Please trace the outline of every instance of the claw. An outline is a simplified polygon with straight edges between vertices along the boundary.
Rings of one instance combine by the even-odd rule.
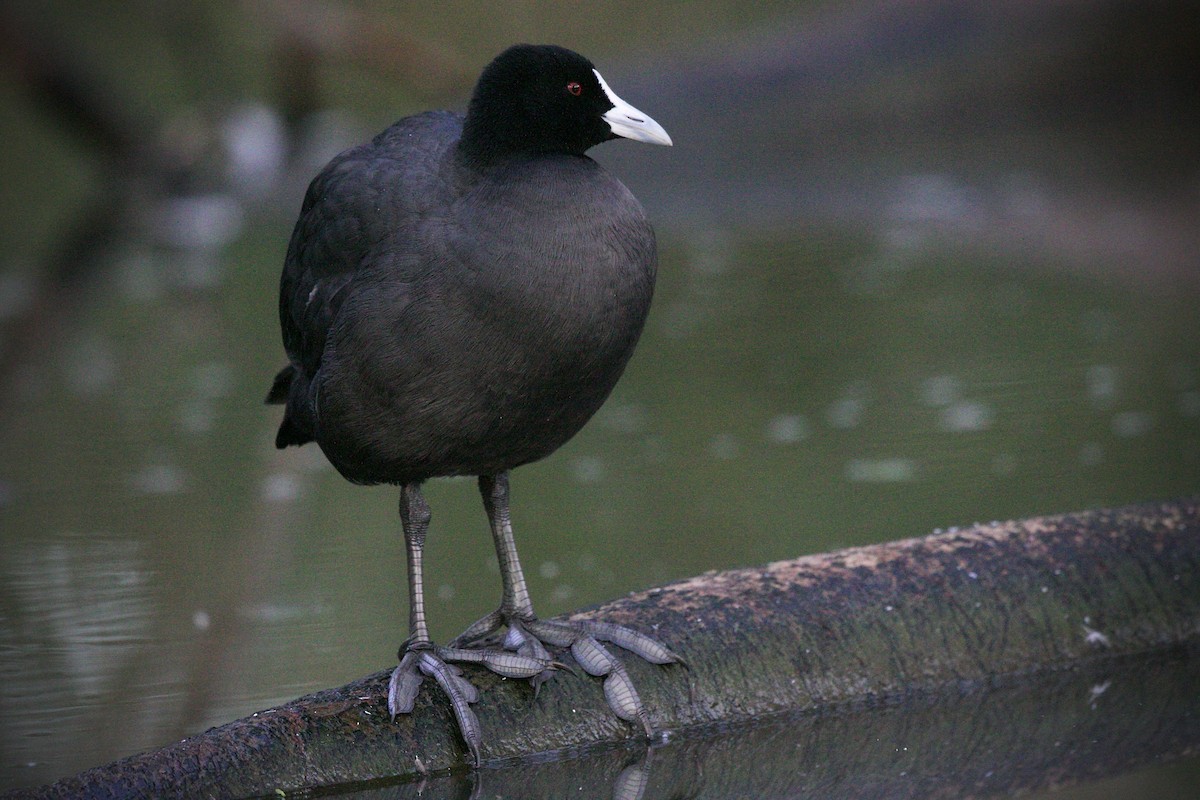
[[[388,706],[393,722],[397,715],[411,713],[415,704],[415,700],[422,682],[422,676],[416,665],[415,653],[410,652],[405,654],[400,663],[393,672],[389,682],[388,697]]]
[[[521,629],[520,623],[512,620],[509,633],[505,640],[505,646],[515,650],[519,655],[540,660],[549,665],[538,674],[530,678],[536,700],[540,692],[541,685],[552,678],[556,670],[566,666],[555,661],[547,649],[536,636],[528,635]]]

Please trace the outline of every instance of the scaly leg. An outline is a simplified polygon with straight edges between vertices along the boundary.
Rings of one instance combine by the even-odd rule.
[[[610,623],[591,621],[549,622],[536,619],[520,564],[510,519],[508,473],[479,477],[479,485],[490,523],[502,575],[503,595],[498,609],[475,622],[451,642],[454,647],[468,646],[507,627],[504,646],[518,655],[544,662],[551,661],[546,645],[570,649],[577,662],[592,676],[605,677],[604,688],[609,705],[617,716],[627,721],[639,720],[649,737],[653,735],[648,714],[624,666],[600,641],[615,644],[654,664],[683,663],[682,659],[654,639],[631,629]],[[535,689],[551,675],[548,667],[532,677]]]
[[[393,673],[389,685],[388,703],[391,716],[411,712],[420,686],[425,676],[432,676],[450,701],[464,739],[477,766],[481,760],[482,733],[477,717],[469,706],[478,700],[478,691],[462,675],[455,662],[479,663],[504,676],[516,678],[531,678],[554,668],[553,661],[500,650],[466,650],[435,645],[429,638],[423,596],[423,548],[431,516],[417,482],[401,487],[400,514],[405,537],[407,553],[410,623],[410,636],[400,650],[400,663]]]

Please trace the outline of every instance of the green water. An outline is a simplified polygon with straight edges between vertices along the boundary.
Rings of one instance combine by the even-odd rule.
[[[648,329],[624,380],[599,416],[560,453],[514,473],[514,525],[540,613],[555,613],[700,572],[931,532],[938,527],[1179,495],[1195,490],[1200,474],[1200,349],[1193,300],[1127,282],[930,242],[894,247],[889,237],[814,228],[787,235],[724,232],[664,240],[660,287]],[[285,227],[256,226],[218,262],[210,286],[172,287],[169,257],[151,248],[123,253],[88,291],[70,326],[47,332],[44,362],[26,367],[14,385],[3,428],[3,607],[5,771],[23,782],[50,779],[386,666],[404,635],[403,554],[393,489],[350,487],[310,448],[277,453],[270,445],[279,410],[259,405],[273,367],[282,362],[271,305]],[[433,634],[445,640],[494,604],[500,586],[474,482],[434,481],[427,494],[435,515],[427,553]]]

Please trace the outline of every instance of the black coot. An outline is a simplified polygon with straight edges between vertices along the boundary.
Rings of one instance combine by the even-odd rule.
[[[289,245],[281,282],[280,317],[289,364],[276,377],[267,402],[287,404],[275,443],[279,448],[315,441],[343,476],[356,483],[401,485],[400,512],[407,544],[411,631],[390,684],[389,707],[393,715],[411,711],[423,676],[433,676],[451,702],[476,764],[483,734],[470,705],[478,696],[454,662],[476,662],[507,676],[543,681],[557,665],[548,648],[568,648],[587,673],[606,676],[604,687],[613,712],[650,730],[649,718],[622,664],[598,642],[611,642],[659,665],[680,661],[670,650],[643,634],[608,623],[554,623],[537,620],[524,581],[509,520],[507,471],[548,455],[572,437],[600,407],[621,375],[641,332],[651,300],[656,268],[655,238],[639,203],[622,184],[584,154],[589,148],[616,136],[669,146],[670,138],[656,122],[617,97],[586,58],[560,47],[519,45],[505,51],[483,70],[465,118],[447,111],[404,118],[367,143],[338,155],[310,184]],[[430,515],[419,486],[428,477],[477,475],[503,573],[501,606],[444,647],[431,643],[426,626],[422,586],[422,550]],[[505,627],[504,650],[469,647]]]

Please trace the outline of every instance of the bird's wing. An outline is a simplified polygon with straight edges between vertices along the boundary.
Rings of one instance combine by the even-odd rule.
[[[432,167],[456,137],[461,119],[448,113],[429,113],[401,120],[369,143],[349,150],[336,157],[310,184],[288,247],[280,288],[280,316],[285,348],[291,361],[311,377],[319,367],[328,335],[356,281],[366,270],[405,263],[405,253],[435,186],[430,186]],[[446,136],[448,127],[455,135]]]

